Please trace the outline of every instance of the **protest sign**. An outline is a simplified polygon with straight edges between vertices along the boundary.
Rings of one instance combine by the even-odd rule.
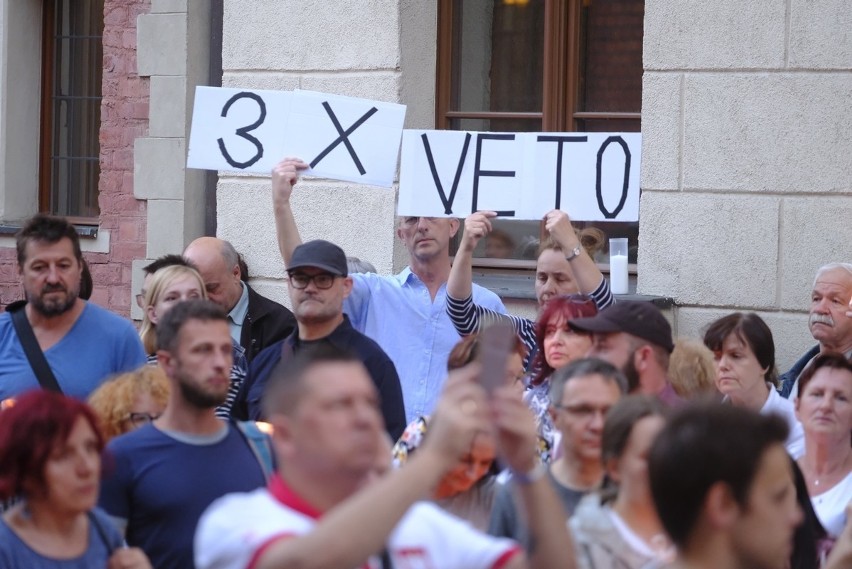
[[[563,209],[576,221],[638,221],[641,134],[637,133],[504,133],[449,131],[406,130],[403,134],[398,215],[463,217],[476,210],[495,210],[502,217],[513,219],[539,219],[551,209]]]
[[[189,168],[267,173],[285,156],[301,157],[312,166],[305,174],[390,187],[394,180],[406,107],[402,105],[307,91],[282,92],[276,91],[205,87],[197,87],[187,162]]]
[[[406,108],[402,105],[307,91],[298,90],[294,92],[287,123],[283,156],[302,157],[311,167],[304,174],[360,183],[391,187],[394,181]]]
[[[284,144],[284,128],[290,108],[291,92],[208,87],[196,87],[187,162],[189,168],[269,173],[283,156]]]

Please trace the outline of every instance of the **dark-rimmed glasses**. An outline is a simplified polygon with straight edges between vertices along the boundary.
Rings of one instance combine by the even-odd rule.
[[[330,273],[319,273],[314,275],[310,275],[303,273],[290,273],[288,276],[289,280],[293,287],[300,290],[306,288],[312,280],[316,287],[323,290],[331,288],[335,279],[339,277]]]
[[[130,413],[127,418],[135,427],[140,427],[146,424],[150,423],[159,418],[162,414],[138,413]]]

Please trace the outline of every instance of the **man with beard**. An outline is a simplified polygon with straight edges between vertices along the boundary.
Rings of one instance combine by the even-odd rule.
[[[100,504],[125,532],[127,543],[142,549],[157,569],[192,567],[192,539],[200,514],[216,499],[230,492],[245,492],[263,486],[270,464],[265,464],[264,453],[271,450],[247,435],[242,426],[225,422],[215,415],[215,408],[225,400],[230,383],[229,374],[232,363],[232,343],[226,315],[217,305],[204,299],[177,303],[157,325],[158,363],[170,379],[170,397],[164,413],[152,423],[112,440],[107,447],[113,462],[102,482]]]
[[[628,393],[639,393],[654,396],[667,405],[680,405],[683,401],[676,393],[667,376],[670,355],[674,348],[671,326],[659,310],[652,303],[635,301],[621,301],[599,312],[595,317],[573,319],[569,323],[572,329],[593,334],[593,346],[586,356],[600,358],[619,368],[628,380]]]
[[[798,392],[798,378],[814,358],[821,353],[834,352],[844,354],[847,359],[852,359],[852,297],[852,263],[830,263],[822,267],[817,271],[811,295],[811,302],[809,318],[809,328],[813,338],[819,343],[801,357],[788,371],[780,376],[782,397],[795,397]]]
[[[297,329],[286,338],[264,349],[254,360],[232,407],[232,416],[239,419],[265,420],[261,410],[261,401],[268,378],[279,363],[289,364],[300,351],[312,346],[327,344],[354,352],[365,367],[379,394],[385,426],[393,440],[398,439],[406,427],[402,393],[396,368],[388,356],[376,342],[353,328],[348,317],[343,312],[343,303],[352,291],[353,282],[349,275],[345,253],[339,246],[324,240],[312,240],[296,247],[288,266],[288,290],[297,322]]]
[[[12,398],[25,391],[38,388],[40,384],[26,355],[11,315],[20,311],[27,317],[21,325],[29,327],[61,391],[67,395],[84,399],[110,375],[131,370],[145,363],[145,354],[136,331],[130,322],[78,297],[84,261],[75,227],[63,219],[40,214],[29,220],[16,236],[18,270],[27,300],[11,304],[0,317],[0,400]]]

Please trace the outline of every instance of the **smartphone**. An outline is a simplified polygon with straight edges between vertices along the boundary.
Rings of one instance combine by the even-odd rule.
[[[506,370],[509,357],[514,343],[515,333],[511,325],[506,322],[499,321],[490,325],[480,333],[480,346],[477,359],[481,366],[480,382],[490,396],[496,388],[506,384]]]

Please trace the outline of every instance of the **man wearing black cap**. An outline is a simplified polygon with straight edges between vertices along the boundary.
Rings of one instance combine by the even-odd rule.
[[[347,316],[343,314],[343,303],[352,290],[353,283],[348,274],[345,252],[335,244],[322,240],[313,240],[300,245],[295,249],[287,270],[289,293],[298,327],[291,335],[261,351],[252,362],[246,379],[232,409],[232,415],[238,419],[261,419],[261,399],[266,381],[273,369],[280,363],[290,361],[301,348],[323,342],[354,353],[363,362],[381,397],[381,408],[387,431],[396,440],[402,433],[406,425],[402,393],[398,375],[394,364],[378,344],[352,327]]]
[[[677,395],[667,377],[670,354],[674,348],[670,324],[656,307],[649,302],[621,301],[608,307],[593,317],[574,319],[568,324],[575,330],[591,333],[593,337],[593,346],[586,356],[601,358],[619,368],[627,376],[629,392],[656,396],[667,405],[679,405],[684,401]]]

